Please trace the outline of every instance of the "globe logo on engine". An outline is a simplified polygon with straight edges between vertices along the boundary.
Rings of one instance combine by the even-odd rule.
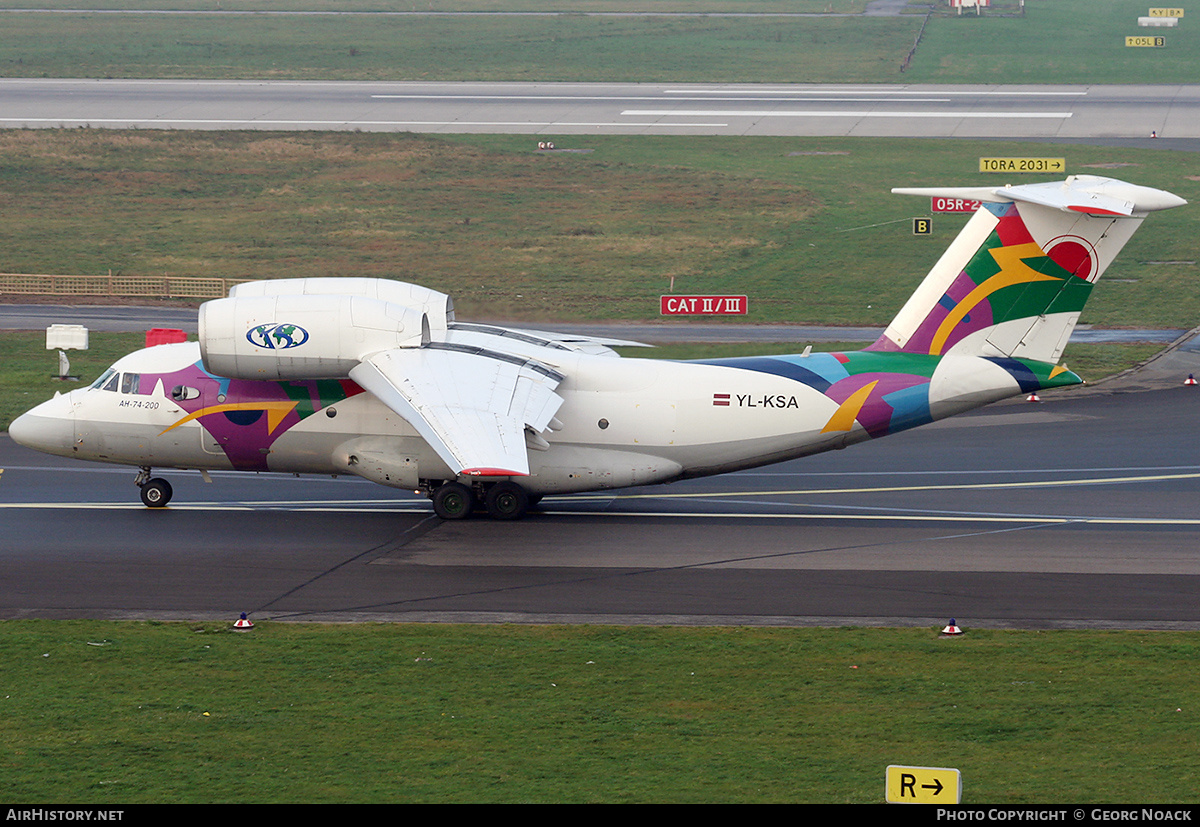
[[[309,334],[305,329],[293,324],[281,323],[260,325],[249,330],[246,335],[247,340],[257,347],[268,349],[286,349],[300,346],[309,340]]]

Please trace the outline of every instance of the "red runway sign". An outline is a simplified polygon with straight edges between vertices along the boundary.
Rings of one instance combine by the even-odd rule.
[[[936,213],[974,213],[980,208],[981,202],[977,200],[971,200],[959,198],[939,197],[936,196],[931,198],[931,212]]]
[[[747,313],[748,301],[746,295],[738,296],[665,296],[660,296],[660,315],[741,315]]]

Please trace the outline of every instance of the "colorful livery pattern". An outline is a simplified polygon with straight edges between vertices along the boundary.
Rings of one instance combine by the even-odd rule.
[[[941,358],[921,354],[877,353],[865,350],[858,352],[704,360],[696,363],[767,373],[797,382],[836,403],[838,408],[821,429],[821,433],[848,432],[857,423],[872,439],[933,422],[934,402],[948,401],[933,395],[932,380],[941,363]],[[1081,379],[1063,366],[1022,359],[991,357],[987,362],[1003,370],[1012,380],[1018,393],[1028,393],[1080,383]],[[800,408],[796,397],[783,395],[781,401],[757,400],[745,395],[726,395],[734,404],[744,406],[771,406]]]
[[[153,385],[158,382],[169,388],[194,388],[200,393],[193,399],[176,398],[177,403],[187,413],[162,431],[161,436],[192,422],[198,423],[209,436],[212,445],[218,447],[236,470],[255,471],[271,471],[268,459],[274,441],[299,423],[318,412],[331,410],[334,405],[364,391],[350,380],[322,380],[275,382],[237,380],[211,375],[198,363],[176,373],[142,376]]]
[[[1001,323],[1056,313],[1080,313],[1091,291],[1092,257],[1084,240],[1062,239],[1052,248],[1053,256],[1044,251],[1031,236],[1020,215],[1016,204],[988,204],[981,208],[997,219],[996,227],[954,280],[902,348],[885,337],[867,349],[890,350],[941,355],[971,334],[978,333]]]

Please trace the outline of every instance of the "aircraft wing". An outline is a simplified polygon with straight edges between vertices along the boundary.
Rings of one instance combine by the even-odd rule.
[[[493,336],[501,336],[511,341],[546,347],[558,348],[586,353],[593,355],[618,356],[611,348],[624,346],[629,347],[653,347],[653,345],[621,339],[581,334],[565,334],[535,330],[517,329],[477,323],[454,322],[451,326],[453,332],[461,334],[481,333]]]
[[[583,334],[566,334],[541,331],[521,331],[531,335],[543,337],[555,343],[571,349],[587,352],[592,348],[600,348],[606,350],[612,347],[655,347],[646,343],[616,338]]]
[[[564,399],[554,392],[564,376],[537,361],[475,347],[434,343],[418,348],[400,348],[373,353],[350,371],[351,378],[411,424],[455,473],[489,476],[529,475],[529,464],[525,436],[526,427],[537,433],[545,430]]]

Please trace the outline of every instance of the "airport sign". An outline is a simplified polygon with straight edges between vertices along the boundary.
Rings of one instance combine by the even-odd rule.
[[[747,313],[748,307],[747,296],[701,295],[686,296],[674,295],[661,295],[660,300],[660,315],[743,315]]]
[[[1126,47],[1143,47],[1160,48],[1165,46],[1165,37],[1161,36],[1126,36],[1125,41]]]
[[[976,213],[983,203],[978,200],[939,196],[932,196],[931,201],[931,213]]]
[[[1066,167],[1065,158],[1031,157],[980,157],[979,162],[979,172],[1031,173],[1053,173],[1060,174],[1064,172]]]
[[[1182,18],[1184,15],[1184,8],[1150,8],[1148,11],[1148,16],[1153,17],[1167,17]]]
[[[886,770],[886,803],[929,804],[961,804],[961,777],[959,769],[889,765]]]

